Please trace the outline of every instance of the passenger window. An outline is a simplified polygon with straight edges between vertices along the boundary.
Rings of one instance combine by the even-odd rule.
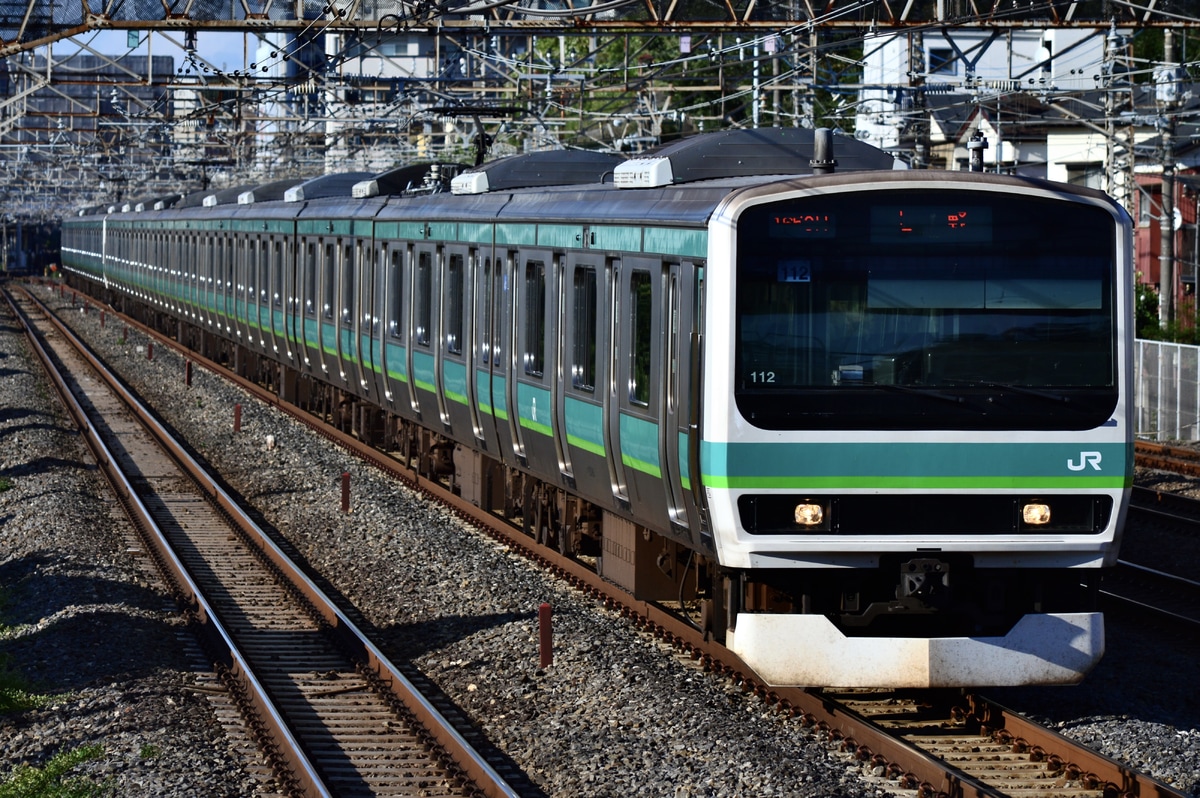
[[[527,375],[541,377],[544,372],[545,329],[545,265],[539,261],[528,261],[525,270],[525,294],[523,308],[525,313],[524,340],[524,371]]]
[[[304,274],[304,292],[305,312],[310,315],[315,315],[315,303],[317,262],[316,247],[314,243],[308,243],[306,251]]]
[[[491,258],[484,258],[482,278],[478,294],[481,308],[480,329],[478,336],[480,343],[480,361],[486,365],[490,364],[489,358],[492,351],[492,308],[496,298],[490,294],[489,289],[494,287],[492,275],[492,262]]]
[[[464,257],[460,254],[453,254],[450,258],[447,270],[446,305],[445,334],[447,351],[452,354],[462,355],[464,329],[463,320],[464,290]]]
[[[573,320],[574,334],[571,376],[573,388],[594,392],[596,372],[596,326],[597,304],[597,273],[593,267],[575,268],[573,284]]]
[[[335,280],[335,246],[331,243],[327,243],[324,250],[323,271],[323,280],[322,313],[325,318],[333,319],[334,293],[336,285]]]
[[[282,252],[281,243],[278,241],[273,242],[271,288],[273,295],[273,304],[277,307],[282,306],[282,294],[283,288],[282,284],[283,274]]]
[[[342,323],[348,325],[353,323],[353,312],[351,307],[354,296],[354,284],[356,264],[355,259],[355,252],[353,244],[346,244],[343,249],[343,260],[341,266],[341,295],[340,300],[342,305],[340,315]]]
[[[652,337],[651,315],[652,307],[652,286],[650,272],[634,271],[631,276],[630,285],[631,337],[629,398],[632,403],[649,406],[650,394],[651,341]]]
[[[432,255],[428,252],[419,252],[416,274],[415,294],[414,298],[415,304],[414,310],[416,327],[415,331],[416,343],[428,347],[431,342],[432,274]]]
[[[388,334],[393,337],[401,337],[402,324],[401,326],[402,291],[401,278],[402,273],[401,264],[402,249],[393,249],[390,253],[387,281],[388,290],[387,301],[387,316]]]

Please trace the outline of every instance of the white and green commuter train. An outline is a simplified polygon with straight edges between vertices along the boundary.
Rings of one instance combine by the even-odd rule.
[[[354,429],[397,450],[478,505],[521,520],[530,533],[578,557],[595,557],[602,574],[644,598],[679,601],[772,685],[945,686],[1067,683],[1080,680],[1104,652],[1104,625],[1095,603],[1099,578],[1116,559],[1132,476],[1130,220],[1119,206],[1098,191],[1008,175],[898,169],[892,157],[863,143],[804,130],[769,129],[704,134],[635,158],[566,151],[515,156],[468,169],[420,163],[381,177],[333,178],[99,209],[64,220],[62,260],[71,280],[288,393],[356,410]]]

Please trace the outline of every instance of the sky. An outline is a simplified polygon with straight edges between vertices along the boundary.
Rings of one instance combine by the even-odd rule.
[[[139,42],[137,47],[129,48],[129,31],[99,31],[65,40],[54,45],[55,56],[61,57],[71,54],[83,43],[102,54],[111,56],[128,54],[141,55],[169,56],[174,57],[177,69],[185,65],[184,31],[153,32],[137,31]],[[213,68],[225,72],[229,72],[246,69],[249,63],[254,63],[257,38],[252,34],[201,31],[197,35],[197,55],[207,60]]]

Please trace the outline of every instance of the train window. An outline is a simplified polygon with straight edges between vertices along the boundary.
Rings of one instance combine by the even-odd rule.
[[[266,240],[261,240],[258,264],[259,268],[258,280],[259,300],[265,304],[270,298],[270,254],[269,245]]]
[[[530,260],[526,263],[525,274],[525,292],[523,309],[525,314],[524,339],[524,372],[531,376],[542,376],[544,372],[546,284],[544,263]]]
[[[973,190],[906,190],[848,193],[787,201],[751,209],[740,218],[736,270],[735,398],[746,419],[763,428],[850,426],[856,428],[1085,428],[1108,419],[1116,400],[1115,222],[1107,209],[1050,199]]]
[[[274,306],[278,307],[282,305],[283,280],[283,256],[282,245],[280,241],[274,241],[272,245],[273,247],[271,265],[271,287],[273,302]]]
[[[414,297],[415,331],[416,343],[428,347],[431,341],[432,281],[432,254],[426,251],[418,252],[418,260],[415,278]]]
[[[221,265],[224,260],[224,239],[216,239],[210,247],[210,272],[211,278],[215,283],[215,289],[218,294],[224,294],[225,289],[223,271]]]
[[[573,387],[590,392],[595,390],[596,370],[596,361],[597,273],[594,267],[577,267],[574,272],[573,281],[573,317],[574,337],[572,350],[571,378]]]
[[[493,264],[491,258],[485,258],[483,263],[482,278],[479,291],[481,312],[480,319],[480,331],[479,335],[480,345],[479,354],[481,362],[485,365],[490,363],[490,358],[493,347],[492,312],[494,299],[490,290],[493,286]]]
[[[650,394],[651,341],[652,337],[651,315],[652,311],[652,286],[650,273],[645,271],[634,271],[630,278],[630,375],[629,398],[632,403],[649,406]]]
[[[341,294],[340,298],[341,304],[340,318],[343,324],[353,324],[353,311],[351,306],[354,298],[354,279],[356,267],[355,251],[353,244],[346,244],[343,249],[343,259],[341,265]]]
[[[401,337],[402,284],[401,277],[402,272],[401,265],[402,249],[396,248],[390,251],[389,256],[387,280],[387,308],[386,313],[388,334],[393,337]]]
[[[359,304],[363,328],[370,331],[372,336],[378,333],[380,324],[382,295],[379,286],[382,280],[382,270],[374,267],[383,262],[382,249],[370,248],[360,241],[357,248],[357,255],[362,267],[360,278],[360,291]]]
[[[239,292],[245,291],[246,300],[254,300],[256,284],[255,280],[258,264],[258,258],[257,243],[251,239],[243,239],[241,243],[241,278],[245,281],[244,286],[240,281],[238,287]]]
[[[306,249],[304,271],[304,291],[303,298],[306,314],[315,315],[316,310],[317,260],[316,244],[308,243]]]
[[[322,304],[322,315],[329,320],[333,318],[333,308],[335,300],[334,294],[336,286],[336,252],[334,243],[326,243],[324,250],[324,258],[322,264],[322,273],[323,279],[322,283],[323,291],[321,300]]]
[[[464,293],[464,257],[460,254],[451,254],[447,269],[445,339],[447,351],[452,354],[461,355],[463,351],[464,326],[463,321]]]

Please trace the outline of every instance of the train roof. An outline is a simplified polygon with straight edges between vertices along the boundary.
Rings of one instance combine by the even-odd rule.
[[[452,181],[451,191],[455,194],[477,194],[492,191],[503,191],[521,188],[592,184],[600,183],[627,159],[620,155],[586,150],[550,150],[505,157],[480,165],[461,174]]]
[[[758,128],[720,131],[686,138],[661,146],[616,168],[615,183],[622,188],[652,188],[667,185],[746,176],[811,175],[832,171],[845,172],[889,170],[897,167],[897,161],[891,154],[851,137],[836,135],[831,131],[794,128]]]

